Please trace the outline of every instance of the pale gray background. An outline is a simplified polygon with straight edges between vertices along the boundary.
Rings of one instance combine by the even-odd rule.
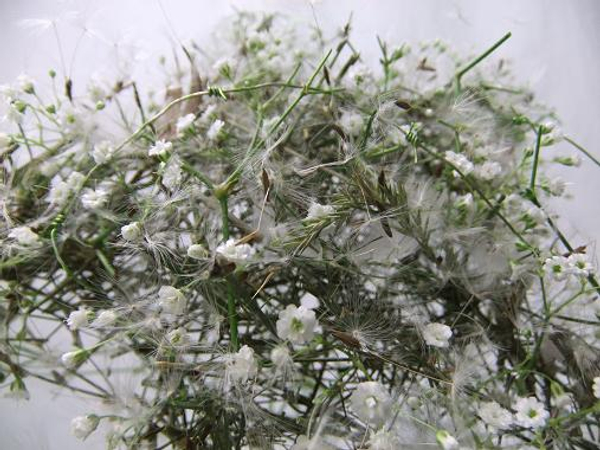
[[[162,5],[156,0],[90,0],[68,1],[44,0],[0,0],[0,84],[10,82],[21,73],[42,77],[50,67],[60,70],[61,64],[56,40],[50,31],[31,30],[18,25],[23,19],[56,18],[66,11],[80,11],[81,17],[75,21],[62,19],[58,24],[66,65],[76,83],[95,73],[112,73],[116,70],[131,70],[121,62],[135,55],[134,72],[144,78],[150,76],[143,68],[155,68],[158,54],[170,53],[175,32],[177,39],[206,42],[211,29],[236,8],[240,9],[281,11],[309,23],[317,22],[325,31],[341,26],[353,10],[354,38],[362,52],[372,58],[376,50],[375,34],[390,41],[414,43],[439,37],[451,43],[457,50],[472,51],[484,49],[510,29],[514,35],[499,51],[497,56],[512,58],[518,79],[529,83],[542,101],[554,107],[562,119],[565,132],[600,157],[600,0],[469,0],[453,1],[433,0],[323,1],[315,3],[314,12],[307,0],[222,1],[216,0],[162,0]],[[104,449],[101,436],[93,436],[83,445],[69,435],[68,424],[73,416],[88,412],[87,403],[66,393],[57,394],[46,386],[29,382],[32,398],[29,402],[17,402],[0,398],[0,450],[40,449]],[[560,173],[570,184],[569,191],[575,199],[553,203],[553,207],[566,218],[561,221],[575,245],[588,244],[595,256],[595,243],[600,235],[600,217],[597,198],[600,193],[600,169],[585,161],[579,170],[566,169]]]

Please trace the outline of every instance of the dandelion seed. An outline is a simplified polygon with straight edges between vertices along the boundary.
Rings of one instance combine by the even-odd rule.
[[[301,345],[311,341],[318,326],[315,312],[303,306],[297,307],[294,305],[288,305],[284,310],[279,313],[279,319],[276,324],[277,334],[281,339],[288,340],[293,344]]]
[[[359,113],[351,111],[347,111],[342,114],[339,120],[339,124],[346,133],[351,136],[356,136],[360,134],[362,129],[363,123],[363,118]]]
[[[71,434],[80,440],[84,440],[95,431],[99,424],[100,420],[98,416],[91,414],[90,415],[75,417],[71,422]]]
[[[549,413],[545,408],[543,404],[534,397],[529,397],[525,398],[519,398],[516,402],[514,408],[516,411],[515,417],[518,424],[526,428],[539,428],[545,425],[547,420],[549,417]]]
[[[453,334],[451,328],[446,325],[439,323],[431,323],[424,326],[421,331],[424,339],[427,345],[444,348],[449,346],[449,340]]]
[[[373,381],[361,382],[352,394],[350,400],[350,404],[353,411],[362,421],[371,425],[378,427],[384,424],[389,419],[392,408],[392,400],[389,394],[380,383]]]

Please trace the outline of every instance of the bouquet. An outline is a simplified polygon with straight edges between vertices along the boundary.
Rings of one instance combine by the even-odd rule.
[[[549,165],[578,166],[581,154],[598,164],[594,156],[560,131],[556,117],[513,80],[507,63],[498,56],[510,33],[475,57],[456,55],[441,42],[395,46],[379,40],[379,65],[366,65],[352,43],[350,23],[333,35],[296,27],[288,17],[241,13],[230,19],[205,51],[192,42],[181,46],[173,60],[160,60],[165,82],[146,89],[127,76],[83,86],[52,71],[46,81],[22,77],[2,90],[6,120],[0,139],[2,157],[0,307],[0,381],[7,396],[28,398],[27,380],[38,379],[93,400],[96,407],[71,421],[71,433],[83,440],[93,433],[105,433],[107,448],[197,449],[496,449],[595,449],[599,445],[600,387],[598,280],[584,244],[561,233],[548,199],[565,195],[565,181],[545,175]],[[566,142],[575,153],[563,154],[554,146]]]

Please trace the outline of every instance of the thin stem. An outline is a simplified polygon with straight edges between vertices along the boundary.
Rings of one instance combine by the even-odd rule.
[[[586,156],[593,162],[597,165],[600,166],[600,161],[584,148],[579,144],[574,141],[568,137],[564,135],[563,139],[583,153]]]
[[[465,67],[457,72],[455,76],[456,82],[457,93],[460,92],[460,82],[462,77],[469,71],[483,60],[493,52],[499,47],[507,40],[511,37],[512,33],[508,32],[499,40],[494,44],[487,50],[475,59]]]
[[[226,281],[227,291],[227,300],[228,318],[230,331],[232,351],[236,351],[239,349],[238,326],[238,320],[235,295],[233,281],[228,277]],[[222,232],[224,241],[228,240],[230,236],[228,209],[228,195],[223,195],[219,199],[222,215]]]
[[[539,155],[541,144],[541,140],[543,127],[541,125],[537,131],[536,143],[534,153],[532,170],[530,182],[530,190],[533,195],[535,195],[535,185],[539,163]]]

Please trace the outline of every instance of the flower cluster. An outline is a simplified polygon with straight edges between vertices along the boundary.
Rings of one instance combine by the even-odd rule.
[[[379,66],[368,66],[354,48],[349,24],[333,36],[294,27],[285,17],[239,13],[220,29],[214,45],[204,51],[188,44],[173,64],[163,59],[167,89],[146,91],[126,77],[93,84],[86,92],[68,79],[64,89],[53,89],[60,77],[52,70],[49,82],[23,77],[0,91],[6,117],[0,137],[2,161],[0,298],[1,308],[0,381],[11,396],[26,398],[28,379],[35,377],[102,401],[102,407],[72,420],[71,431],[80,440],[105,431],[108,448],[235,448],[307,450],[429,448],[452,449],[597,448],[600,388],[598,283],[590,248],[561,231],[547,200],[564,194],[567,182],[546,176],[548,164],[577,167],[578,157],[546,149],[562,140],[554,119],[525,89],[513,86],[506,64],[488,64],[496,55],[482,49],[482,57],[458,58],[441,43],[392,46],[380,40]],[[114,382],[117,376],[129,376],[132,383]]]

